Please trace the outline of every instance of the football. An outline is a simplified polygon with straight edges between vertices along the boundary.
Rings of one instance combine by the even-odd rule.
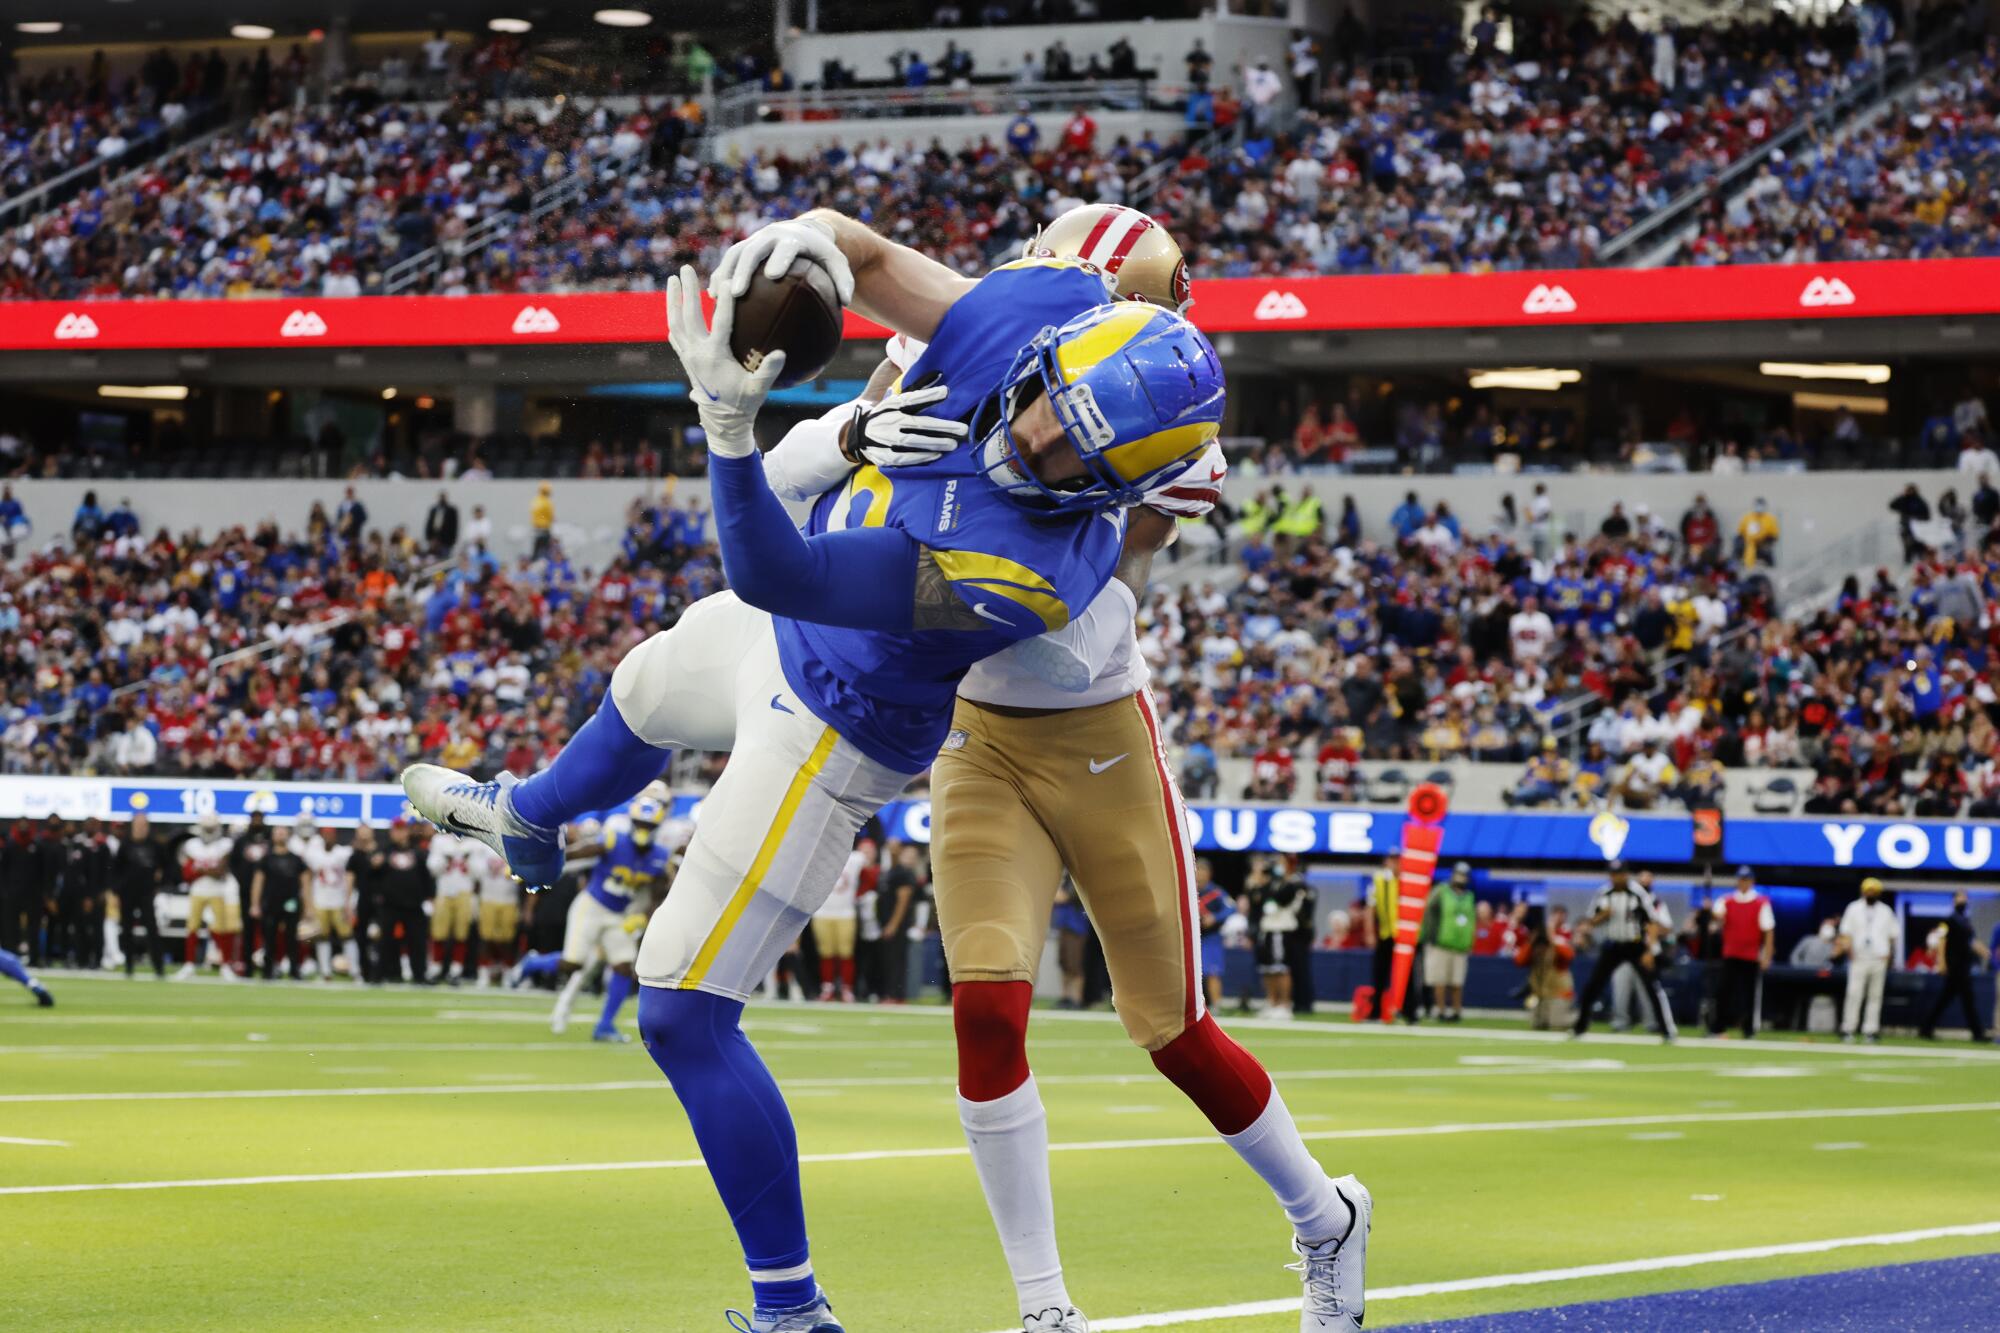
[[[795,260],[785,274],[773,280],[759,270],[753,277],[748,291],[737,301],[730,349],[747,369],[755,370],[765,355],[782,350],[786,355],[785,370],[776,385],[787,388],[816,378],[832,360],[842,339],[843,313],[832,276],[818,263],[804,257]]]

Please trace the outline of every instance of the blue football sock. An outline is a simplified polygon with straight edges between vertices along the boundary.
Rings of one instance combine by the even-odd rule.
[[[512,793],[513,808],[524,820],[554,830],[582,814],[616,806],[629,799],[649,782],[661,776],[669,761],[669,751],[646,743],[631,731],[608,692],[597,711],[572,737],[549,767],[514,786]]]
[[[598,1031],[615,1030],[617,1016],[638,985],[634,978],[614,970],[607,979],[605,997],[601,1014],[597,1027]]]
[[[778,1085],[740,1027],[743,1003],[705,992],[645,986],[640,993],[639,1026],[650,1056],[668,1077],[684,1107],[704,1159],[737,1232],[750,1271],[756,1308],[769,1311],[795,1308],[814,1300],[818,1290],[810,1264],[794,1127]]]
[[[33,988],[34,982],[27,970],[16,955],[0,948],[0,976],[8,977],[26,987]]]
[[[522,959],[519,965],[520,972],[525,976],[543,976],[552,975],[557,972],[561,961],[561,953],[553,951],[548,952],[531,953]]]

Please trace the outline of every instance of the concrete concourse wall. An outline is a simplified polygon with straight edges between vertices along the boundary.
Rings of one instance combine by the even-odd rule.
[[[1696,493],[1706,493],[1728,530],[1755,497],[1766,497],[1781,522],[1780,570],[1810,562],[1830,545],[1868,526],[1878,528],[1883,560],[1895,552],[1893,517],[1885,506],[1910,481],[1934,504],[1943,489],[1954,486],[1969,500],[1969,480],[1953,472],[1890,471],[1757,474],[1735,477],[1585,473],[1547,476],[1430,477],[1311,475],[1255,479],[1237,470],[1226,485],[1237,503],[1275,483],[1290,493],[1309,483],[1322,498],[1330,524],[1344,495],[1354,495],[1368,537],[1379,540],[1388,532],[1389,516],[1411,489],[1427,504],[1446,501],[1472,533],[1489,528],[1503,494],[1511,492],[1524,512],[1537,481],[1547,483],[1559,525],[1571,530],[1594,531],[1614,501],[1624,501],[1629,512],[1642,501],[1672,524]],[[331,512],[349,483],[369,509],[370,525],[386,532],[400,524],[418,533],[439,490],[447,491],[468,520],[474,504],[483,504],[495,524],[495,553],[509,559],[529,547],[528,511],[538,483],[530,480],[459,481],[119,480],[100,481],[40,480],[11,482],[33,525],[36,544],[67,532],[73,512],[88,489],[108,508],[129,495],[148,533],[160,527],[208,533],[273,517],[285,530],[300,531],[316,499]],[[554,483],[559,535],[576,556],[595,565],[615,549],[632,500],[661,493],[660,480],[561,480]],[[678,500],[707,499],[706,480],[685,478],[674,484]]]

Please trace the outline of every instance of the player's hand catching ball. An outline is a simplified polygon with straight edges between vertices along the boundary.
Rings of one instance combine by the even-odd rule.
[[[756,451],[753,422],[784,366],[783,352],[768,353],[754,371],[747,370],[731,351],[730,338],[736,298],[726,287],[717,293],[713,323],[705,319],[701,307],[701,285],[692,266],[683,266],[679,274],[669,278],[665,287],[670,343],[690,381],[689,399],[696,405],[710,452],[727,457],[744,458]]]
[[[928,416],[917,410],[944,400],[949,391],[941,383],[890,395],[874,404],[858,403],[842,444],[847,456],[886,468],[923,464],[953,451],[968,436],[968,424],[948,418]]]
[[[739,298],[748,292],[753,277],[760,267],[768,279],[782,279],[797,258],[804,257],[822,265],[833,279],[842,307],[852,304],[855,283],[850,266],[838,246],[833,229],[823,222],[801,218],[770,223],[728,247],[710,280],[710,293],[719,299],[726,293]]]

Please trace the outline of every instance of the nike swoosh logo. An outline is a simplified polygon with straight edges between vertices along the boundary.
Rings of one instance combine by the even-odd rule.
[[[1089,761],[1089,768],[1092,774],[1099,774],[1109,769],[1128,757],[1130,752],[1125,752],[1105,761],[1099,761],[1093,760]]]
[[[1217,467],[1210,474],[1209,480],[1216,481],[1223,479],[1226,474],[1226,467]]]
[[[787,706],[783,703],[780,695],[774,694],[770,702],[771,708],[788,714],[796,715],[795,711]]]
[[[972,603],[972,609],[975,614],[999,624],[1011,627],[1011,623],[1004,617],[989,610],[986,603]]]
[[[465,836],[478,837],[482,831],[461,821],[456,815],[448,814],[441,821],[444,827],[453,833]]]

